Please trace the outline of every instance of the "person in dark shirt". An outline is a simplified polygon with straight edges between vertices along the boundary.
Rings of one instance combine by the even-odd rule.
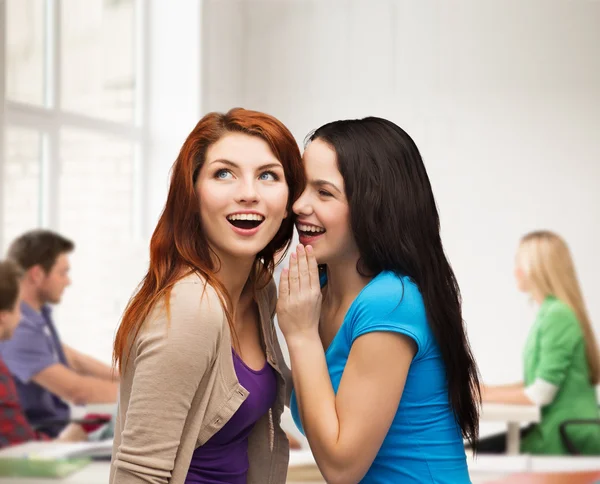
[[[10,372],[2,360],[0,358],[0,448],[35,440],[51,440],[51,436],[36,430],[29,424],[19,401],[17,390]],[[21,319],[20,308],[20,280],[22,272],[17,265],[10,261],[0,262],[0,340],[4,341],[11,338]],[[80,425],[70,423],[56,439],[62,441],[78,441],[86,439],[86,433]]]

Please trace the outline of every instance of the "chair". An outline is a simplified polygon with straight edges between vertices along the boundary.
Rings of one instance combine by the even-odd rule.
[[[572,455],[582,455],[582,453],[575,444],[569,436],[567,431],[568,427],[580,425],[596,425],[600,426],[600,419],[575,419],[562,422],[559,427],[559,431],[563,444],[571,456]]]

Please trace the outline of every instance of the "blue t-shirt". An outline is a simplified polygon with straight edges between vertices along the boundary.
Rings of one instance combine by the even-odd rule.
[[[51,317],[51,308],[45,305],[39,313],[26,303],[22,301],[21,306],[22,318],[11,339],[0,343],[0,355],[13,376],[18,391],[20,402],[28,420],[31,425],[53,437],[57,436],[65,426],[70,417],[70,408],[68,404],[49,391],[32,381],[33,377],[43,370],[59,362],[68,367],[68,363],[57,332]]]
[[[470,482],[461,431],[449,402],[445,368],[440,351],[427,321],[424,304],[419,289],[410,278],[398,276],[390,272],[381,272],[360,293],[351,305],[339,330],[327,350],[325,356],[333,388],[336,393],[353,343],[360,336],[371,332],[380,331],[401,333],[413,339],[418,347],[417,352],[410,366],[401,400],[392,424],[374,461],[361,483],[367,484],[412,483],[461,484]],[[291,409],[294,420],[299,429],[303,431],[299,415],[295,393],[292,393]]]

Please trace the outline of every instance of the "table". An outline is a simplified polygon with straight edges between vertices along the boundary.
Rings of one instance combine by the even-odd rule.
[[[93,462],[80,470],[63,479],[47,478],[30,478],[0,477],[0,484],[107,484],[109,479],[110,467],[110,462],[104,461],[100,462]],[[290,462],[290,468],[288,472],[288,484],[325,483],[318,469],[310,451],[292,451]]]
[[[507,404],[489,403],[483,402],[481,409],[480,419],[483,421],[496,422],[503,422],[507,424],[507,454],[512,455],[519,454],[520,448],[520,428],[522,424],[537,423],[541,420],[540,408],[533,405],[519,405]]]
[[[590,472],[579,472],[557,473],[527,473],[510,475],[501,480],[491,482],[488,484],[594,484],[600,482],[600,471],[592,471]]]
[[[310,449],[302,449],[300,450],[294,450],[290,452],[290,456],[287,479],[288,484],[302,484],[311,482],[320,483],[325,483],[325,482],[318,468]]]

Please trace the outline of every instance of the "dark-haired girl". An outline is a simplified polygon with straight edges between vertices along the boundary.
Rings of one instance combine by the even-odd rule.
[[[406,132],[387,119],[373,118],[332,122],[316,130],[310,137],[303,157],[307,186],[293,207],[301,244],[291,256],[289,268],[281,272],[278,319],[290,352],[294,385],[291,409],[297,425],[304,431],[321,472],[328,483],[470,483],[462,438],[472,443],[478,432],[479,382],[477,368],[468,343],[462,319],[459,287],[442,247],[438,214],[428,176],[416,145]]]

